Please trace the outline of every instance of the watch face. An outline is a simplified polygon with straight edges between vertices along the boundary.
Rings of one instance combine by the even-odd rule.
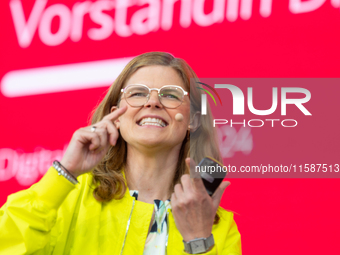
[[[198,241],[194,241],[190,243],[192,251],[193,254],[197,253],[201,253],[206,251],[204,240],[196,240]]]

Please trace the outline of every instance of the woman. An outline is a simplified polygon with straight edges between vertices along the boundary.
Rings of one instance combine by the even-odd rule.
[[[200,94],[195,85],[190,86],[190,78],[198,78],[185,61],[166,53],[153,52],[140,55],[130,62],[115,81],[93,115],[92,125],[78,130],[74,134],[61,162],[55,162],[42,179],[29,189],[9,196],[7,202],[0,211],[0,254],[186,254],[191,253],[218,254],[241,254],[240,236],[233,218],[233,214],[219,207],[220,200],[224,190],[229,183],[223,181],[212,197],[208,195],[201,179],[189,177],[189,166],[194,167],[193,161],[208,155],[221,161],[213,129],[209,126],[211,122],[210,116],[199,119]],[[194,158],[190,161],[189,154],[190,150]]]

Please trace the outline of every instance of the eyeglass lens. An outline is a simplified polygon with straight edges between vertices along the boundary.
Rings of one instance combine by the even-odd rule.
[[[159,98],[162,105],[168,108],[175,108],[181,105],[184,95],[183,91],[181,89],[174,86],[171,86],[167,87],[162,87],[159,93]],[[142,106],[148,101],[149,97],[149,89],[146,87],[138,85],[130,85],[124,91],[127,102],[129,104],[136,107],[138,106]]]

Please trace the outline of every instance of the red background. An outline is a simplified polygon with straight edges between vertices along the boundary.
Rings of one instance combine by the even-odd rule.
[[[234,22],[225,21],[202,28],[194,22],[186,29],[179,25],[179,6],[175,4],[174,23],[169,31],[159,30],[143,35],[134,35],[127,37],[120,37],[114,33],[107,39],[100,41],[92,41],[85,34],[79,42],[73,42],[69,39],[57,46],[48,46],[41,42],[36,31],[32,43],[26,48],[21,48],[18,43],[9,6],[9,1],[1,1],[0,80],[8,71],[135,56],[150,51],[165,51],[186,60],[200,77],[260,77],[264,78],[305,77],[316,78],[339,77],[340,37],[339,32],[340,16],[339,9],[333,7],[328,0],[318,9],[307,13],[293,14],[288,8],[289,0],[273,1],[272,14],[264,19],[258,12],[260,1],[254,0],[252,17],[248,20],[238,19]],[[340,254],[339,235],[340,221],[338,216],[340,212],[338,200],[340,190],[339,179],[311,179],[271,178],[253,179],[231,179],[231,185],[225,193],[222,202],[223,207],[237,212],[235,218],[241,234],[244,254]],[[50,150],[62,150],[76,129],[86,125],[91,112],[103,96],[107,88],[99,88],[30,96],[9,98],[0,93],[1,134],[0,149],[5,148],[31,153],[38,147]],[[338,143],[340,139],[336,131],[339,123],[338,108],[334,108],[322,122],[317,116],[313,120],[318,126],[308,126],[308,140],[322,141],[322,149],[317,142],[299,147],[309,153],[302,152],[304,163],[340,163],[335,156],[339,154]],[[253,131],[254,147],[249,157],[238,152],[232,160],[246,161],[248,165],[254,163],[248,158],[254,155],[267,159],[266,150],[277,151],[278,159],[284,158],[286,163],[290,163],[292,153],[287,150],[280,150],[280,143],[290,140],[296,144],[301,144],[301,132],[276,136],[269,138]],[[1,183],[0,205],[4,205],[7,195],[28,187],[19,185],[16,178]],[[312,100],[317,97],[318,107],[322,108],[324,102],[337,100],[338,88],[327,90],[321,99],[312,93]],[[61,3],[71,8],[76,1],[50,0],[46,6]],[[26,18],[31,11],[34,1],[23,2]],[[210,12],[213,1],[206,1],[205,12]],[[87,18],[84,23],[84,29],[94,26]],[[316,156],[326,162],[313,162]],[[53,26],[57,29],[57,20]]]

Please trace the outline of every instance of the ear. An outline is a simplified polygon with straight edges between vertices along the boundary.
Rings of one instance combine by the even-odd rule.
[[[117,119],[113,121],[113,122],[117,129],[121,128],[120,127],[120,122],[118,117]],[[112,106],[111,109],[111,113],[116,110],[119,109],[117,106]]]
[[[192,116],[190,121],[189,130],[190,132],[194,132],[200,127],[201,123],[200,121],[201,113],[202,112],[198,111]]]

